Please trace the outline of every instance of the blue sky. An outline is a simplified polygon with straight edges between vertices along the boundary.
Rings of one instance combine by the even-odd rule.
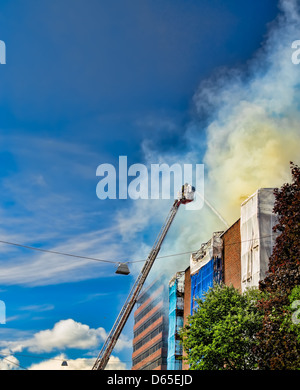
[[[216,181],[217,169],[206,154],[212,147],[212,131],[234,117],[233,106],[243,100],[264,108],[269,121],[263,118],[267,130],[280,125],[275,119],[284,117],[293,129],[293,119],[298,117],[299,69],[290,64],[288,53],[285,64],[269,60],[288,48],[298,24],[292,0],[280,2],[286,17],[270,25],[280,11],[274,0],[255,1],[179,0],[146,0],[82,1],[76,0],[10,1],[0,0],[0,37],[7,45],[7,64],[0,66],[0,183],[1,192],[0,213],[0,240],[113,261],[140,260],[146,257],[171,203],[165,200],[99,200],[96,195],[96,168],[101,163],[117,164],[120,155],[128,156],[128,164],[183,161],[187,163],[207,163],[206,174]],[[60,359],[69,359],[69,368],[85,368],[91,365],[126,298],[142,263],[132,264],[132,274],[126,277],[115,274],[115,265],[36,252],[0,244],[0,299],[6,303],[7,323],[0,326],[0,353],[9,360],[1,360],[1,368],[60,368]],[[219,221],[207,211],[188,216],[190,226],[205,216],[211,218],[205,235],[198,234],[185,241],[183,231],[184,210],[180,214],[163,251],[168,254],[197,249],[213,230],[223,228]],[[131,367],[132,319],[130,318],[114,354],[114,368]],[[286,172],[275,177],[265,171],[242,195],[249,194],[258,185],[267,186],[280,183]],[[273,75],[279,75],[276,86],[283,98],[286,88],[295,91],[292,101],[274,101],[270,87]],[[188,265],[188,255],[173,265],[174,272]],[[226,147],[215,142],[216,159],[221,158]],[[232,204],[222,211],[232,223],[238,212],[231,217]],[[290,155],[284,151],[279,162],[288,162],[296,153],[293,149]],[[281,139],[278,131],[278,145],[289,144],[295,133],[291,131],[290,138]],[[228,139],[227,129],[220,132],[218,140]],[[246,170],[257,162],[249,156]],[[274,140],[273,133],[266,130],[263,134]],[[215,197],[215,203],[221,208],[222,200]],[[280,46],[281,38],[286,40],[286,46]],[[282,74],[290,76],[284,84]],[[272,147],[260,155],[274,152]],[[294,140],[298,152],[299,139]]]

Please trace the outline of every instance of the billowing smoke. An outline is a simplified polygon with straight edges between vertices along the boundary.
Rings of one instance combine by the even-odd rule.
[[[194,97],[197,119],[187,127],[185,136],[189,146],[188,154],[179,156],[179,161],[205,164],[205,196],[230,225],[240,217],[240,204],[260,187],[277,187],[290,180],[290,161],[299,164],[300,157],[300,65],[295,65],[291,58],[293,53],[292,42],[300,38],[300,20],[299,3],[295,0],[281,0],[280,5],[280,13],[275,21],[270,25],[268,33],[260,49],[243,68],[215,70],[210,78],[203,81]],[[201,211],[182,213],[176,218],[176,222],[163,246],[163,254],[180,252],[197,248],[204,242],[210,239],[214,231],[227,229],[225,225],[205,206]],[[188,256],[157,261],[154,268],[157,272],[167,268],[173,274],[186,268],[188,264]],[[206,144],[204,156],[202,151],[204,140]],[[176,162],[173,155],[170,162]],[[199,125],[199,120],[206,125]],[[165,156],[165,161],[171,156]]]
[[[281,13],[273,23],[265,42],[260,50],[244,69],[220,70],[209,79],[202,82],[194,99],[199,115],[210,114],[210,121],[206,129],[207,145],[204,161],[208,174],[206,185],[206,194],[214,203],[231,224],[239,217],[240,204],[259,187],[273,187],[280,186],[290,179],[289,161],[300,163],[300,114],[299,110],[300,98],[300,65],[294,65],[291,59],[293,51],[291,47],[293,41],[300,38],[300,26],[299,3],[295,0],[284,0],[280,2]]]

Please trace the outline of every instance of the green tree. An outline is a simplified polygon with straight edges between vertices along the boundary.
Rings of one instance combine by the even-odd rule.
[[[220,285],[216,285],[205,294],[204,300],[198,300],[198,309],[189,318],[188,325],[183,328],[181,332],[181,337],[184,349],[188,355],[186,359],[190,366],[190,370],[197,370],[206,369],[213,370],[252,369],[257,367],[257,362],[256,357],[253,352],[253,347],[256,342],[255,335],[261,327],[262,323],[262,314],[257,307],[257,301],[261,298],[261,294],[258,289],[250,289],[242,294],[232,286]]]
[[[291,162],[292,183],[284,184],[281,188],[274,191],[275,195],[275,203],[273,211],[278,215],[278,222],[273,230],[279,233],[276,243],[269,261],[269,268],[265,279],[260,282],[260,290],[268,294],[259,302],[259,307],[264,311],[263,326],[257,335],[258,343],[256,347],[256,353],[259,363],[259,368],[264,369],[300,369],[300,349],[299,330],[300,324],[296,324],[292,323],[293,308],[291,300],[295,300],[300,282],[300,168]]]

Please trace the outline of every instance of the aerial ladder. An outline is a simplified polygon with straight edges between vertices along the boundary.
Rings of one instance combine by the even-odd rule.
[[[92,370],[104,370],[107,364],[113,349],[131,313],[146,279],[151,269],[160,250],[162,244],[175,217],[180,205],[188,203],[194,200],[195,188],[188,184],[184,184],[172,206],[167,217],[145,262],[143,267],[134,284],[117,318],[93,366]]]

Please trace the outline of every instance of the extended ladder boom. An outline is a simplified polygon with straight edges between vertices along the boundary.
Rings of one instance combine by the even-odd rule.
[[[180,205],[187,203],[193,200],[194,188],[186,184],[183,187],[179,199],[175,200],[173,205],[161,229],[144,265],[129,294],[107,338],[96,360],[92,369],[95,370],[104,370],[108,362],[111,353],[130,315],[146,279],[159,252],[164,239],[174,219]]]

